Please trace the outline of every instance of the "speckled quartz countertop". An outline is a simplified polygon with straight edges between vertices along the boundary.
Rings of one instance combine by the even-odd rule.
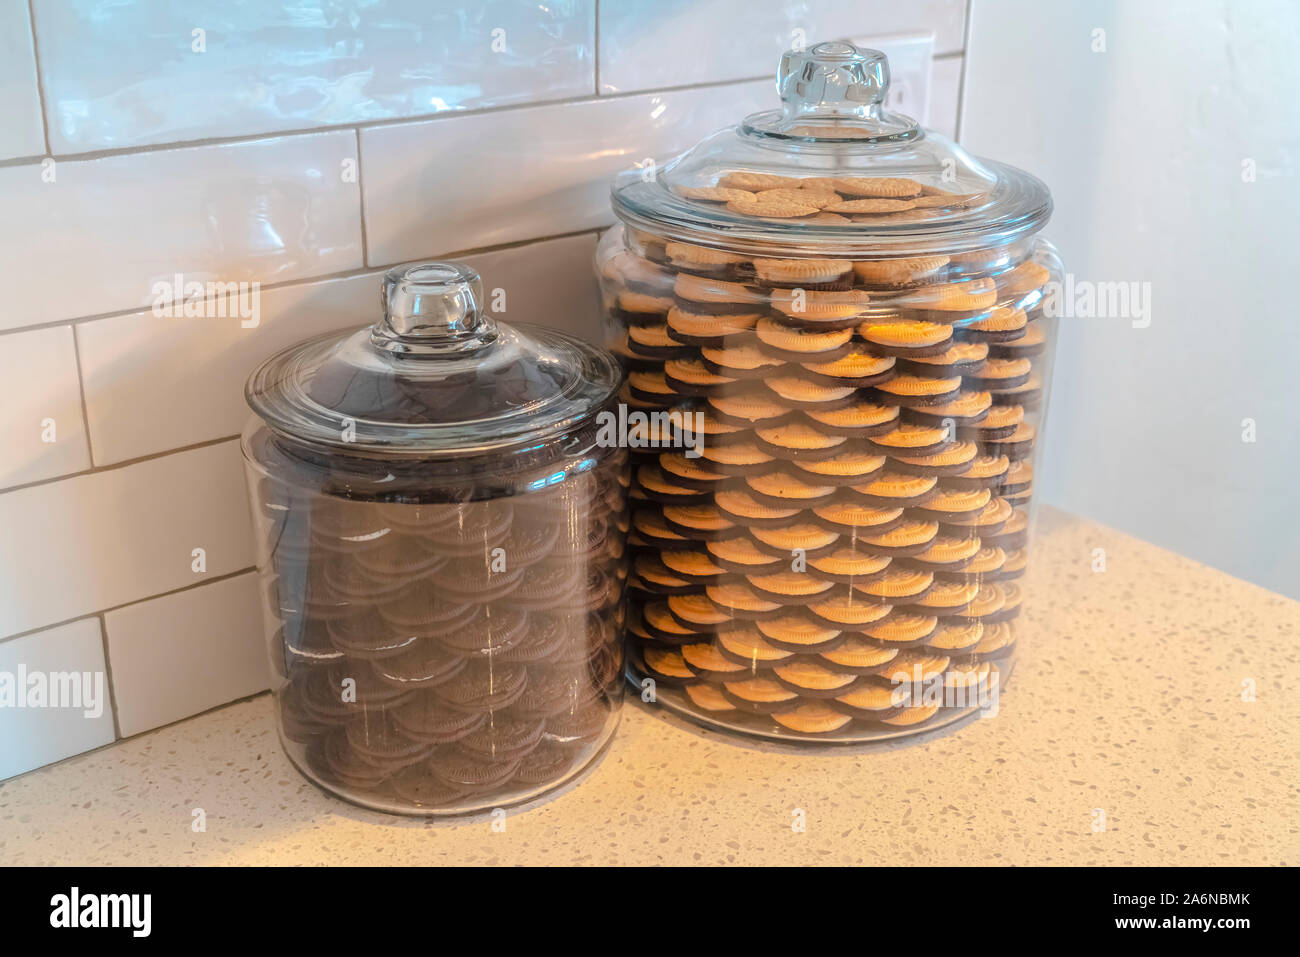
[[[1100,526],[1044,508],[1028,587],[1025,638],[998,714],[898,743],[811,750],[752,744],[698,729],[639,702],[629,702],[615,744],[584,778],[547,800],[509,811],[502,831],[484,816],[448,822],[389,817],[332,800],[300,777],[279,751],[267,695],[245,701],[0,784],[0,864],[981,864],[1295,864],[1300,862],[1300,649],[1300,604]],[[190,830],[195,807],[206,811],[207,832]],[[1096,548],[1105,549],[1106,571],[1091,570]],[[792,829],[796,808],[805,812],[806,830]],[[1255,701],[1242,700],[1246,680],[1254,681]]]

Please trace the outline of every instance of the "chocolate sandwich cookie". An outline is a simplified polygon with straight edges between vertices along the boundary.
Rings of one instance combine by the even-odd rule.
[[[945,618],[967,614],[981,587],[979,583],[971,582],[936,581],[928,593],[923,597],[910,603],[898,605],[899,610],[912,614]]]
[[[980,393],[989,397],[990,407],[986,415],[979,422],[958,424],[957,433],[959,438],[972,440],[980,443],[994,439],[1005,439],[1011,436],[1024,418],[1024,408],[1018,405],[992,405],[992,392]]]
[[[930,615],[908,612],[896,608],[887,617],[862,627],[861,632],[869,638],[884,647],[897,648],[907,648],[924,644],[938,627],[938,618]]]
[[[450,680],[439,684],[433,692],[439,700],[454,710],[480,712],[508,707],[522,695],[527,684],[527,673],[525,667],[517,664],[508,664],[490,660],[474,660]]]
[[[521,759],[515,775],[515,782],[524,785],[537,786],[559,781],[575,764],[575,756],[572,749],[556,742],[543,740],[538,746]]]
[[[721,474],[737,478],[767,473],[781,467],[781,463],[758,443],[730,443],[725,445],[707,446],[702,449],[700,462],[704,467]]]
[[[834,386],[852,386],[856,388],[863,388],[887,382],[895,375],[895,358],[886,356],[878,356],[859,348],[850,351],[842,357],[833,360],[815,362],[805,361],[801,363],[807,377],[815,383]]]
[[[393,533],[392,525],[374,503],[330,496],[319,495],[310,507],[310,531],[313,543],[323,549],[351,554],[379,545],[385,536]]]
[[[948,444],[937,452],[919,455],[898,453],[891,455],[891,464],[898,472],[923,477],[932,477],[958,475],[966,470],[979,453],[979,449],[974,442],[964,440]]]
[[[698,347],[723,347],[732,342],[744,343],[753,339],[753,331],[763,314],[757,310],[740,313],[718,314],[695,311],[690,307],[675,306],[666,315],[667,335],[681,344]]]
[[[811,509],[814,520],[829,529],[848,536],[884,533],[902,523],[904,513],[902,508],[882,508],[851,500],[829,502]]]
[[[790,419],[794,414],[792,406],[764,393],[717,396],[708,398],[708,407],[719,422],[745,427],[761,426],[773,426]]]
[[[843,358],[853,352],[853,329],[804,329],[782,324],[765,316],[754,327],[754,334],[760,349],[773,359],[795,363],[823,363]]]
[[[958,324],[953,331],[957,339],[966,342],[980,342],[990,344],[1011,341],[1021,337],[1028,322],[1026,314],[1017,308],[1003,306],[994,308],[984,315]]]
[[[968,387],[981,390],[1005,390],[1017,387],[1027,382],[1032,370],[1030,360],[1026,358],[989,358],[963,377]]]
[[[394,725],[406,736],[431,744],[445,744],[458,741],[484,724],[489,718],[488,713],[459,711],[446,706],[433,695],[421,694],[412,697],[387,711]]]
[[[634,325],[628,327],[628,349],[634,355],[650,359],[661,360],[690,357],[693,351],[691,346],[682,344],[669,336],[667,325],[663,323],[638,326]]]
[[[739,380],[761,378],[784,366],[785,362],[768,354],[756,344],[747,343],[741,344],[725,345],[721,347],[705,347],[700,350],[701,360],[706,369],[718,376]]]
[[[829,580],[823,580],[813,574],[789,571],[745,575],[745,581],[760,597],[784,605],[802,605],[831,597],[837,591],[837,585]]]
[[[508,716],[498,716],[494,715],[492,719],[468,734],[459,743],[459,749],[489,760],[514,762],[532,751],[540,744],[545,727],[545,720]]]
[[[786,460],[797,460],[801,462],[813,462],[833,458],[846,444],[849,438],[841,434],[823,431],[805,422],[793,421],[788,423],[767,427],[756,427],[754,431],[758,448],[772,458]]]
[[[390,592],[395,584],[434,573],[448,561],[448,556],[437,549],[422,535],[394,532],[382,537],[377,547],[360,551],[344,562],[355,562],[355,568],[378,579]]]
[[[994,660],[1007,657],[1014,651],[1016,637],[1013,623],[1006,621],[983,625],[983,631],[981,639],[974,649],[974,653],[979,656],[981,660]]]
[[[984,441],[985,447],[990,453],[1004,455],[1013,462],[1025,459],[1033,453],[1036,436],[1036,429],[1027,422],[1021,422],[1010,435],[1000,438],[989,438]]]
[[[706,587],[706,594],[715,606],[727,612],[734,619],[757,620],[778,615],[783,611],[784,606],[760,596],[751,588],[739,582],[722,582]]]
[[[715,493],[714,502],[720,512],[737,524],[752,528],[763,527],[782,527],[804,510],[802,505],[795,503],[784,505],[772,505],[758,499],[748,491],[727,489]],[[809,481],[810,486],[822,480]],[[777,496],[772,500],[785,502]]]
[[[668,359],[664,365],[664,376],[666,385],[680,395],[686,396],[703,397],[726,394],[733,391],[739,379],[711,372],[700,358]]]
[[[753,262],[754,280],[757,285],[770,288],[797,288],[819,290],[843,290],[851,287],[853,264],[848,260],[816,259],[795,260],[755,258]],[[835,193],[820,194],[803,191],[781,190],[778,198],[815,197],[819,202],[839,200]],[[774,199],[773,192],[759,193],[759,199]]]
[[[522,640],[530,625],[528,615],[514,604],[514,599],[489,605],[480,605],[477,614],[456,629],[440,633],[434,640],[451,651],[464,656],[492,656],[502,653]]]
[[[1040,354],[1046,350],[1046,334],[1040,321],[1028,321],[1022,335],[1017,339],[988,345],[988,353],[990,357],[1009,359],[1030,358]]]
[[[675,277],[673,291],[677,308],[696,315],[726,316],[760,314],[766,309],[767,292],[741,283],[703,277],[686,273],[680,273]],[[669,319],[670,328],[674,328],[670,312]]]
[[[715,638],[715,646],[722,656],[745,667],[750,674],[759,674],[793,658],[795,653],[790,650],[778,647],[770,642],[750,623],[737,623],[729,627],[720,628]]]
[[[825,667],[831,670],[858,676],[878,675],[884,671],[901,651],[896,647],[885,647],[861,635],[849,634],[841,644],[834,648],[820,653],[817,659]]]
[[[680,651],[684,663],[696,677],[712,682],[741,680],[751,671],[747,666],[724,656],[712,641],[695,641],[681,646]]]
[[[948,522],[961,524],[963,520],[971,521],[992,501],[992,493],[989,489],[949,490],[941,487],[936,495],[926,502],[915,507],[915,514],[939,522]]]
[[[639,628],[651,639],[673,646],[678,646],[685,643],[699,640],[696,631],[679,624],[669,611],[665,599],[645,603],[641,606],[639,626],[635,622],[630,630],[636,635]]]
[[[634,562],[634,580],[640,587],[649,592],[660,595],[688,594],[697,593],[702,586],[673,575],[660,560],[657,555],[645,553],[637,556]]]
[[[665,523],[660,513],[646,509],[640,509],[633,514],[632,529],[639,538],[649,546],[659,548],[680,548],[689,544],[689,540],[684,536],[672,531]]]
[[[852,585],[854,595],[865,601],[874,601],[889,605],[913,602],[927,594],[934,584],[934,577],[932,573],[892,564],[885,574],[862,582],[857,582]]]
[[[729,537],[734,533],[736,525],[712,504],[681,506],[663,506],[663,519],[669,528],[693,541],[702,541]]]
[[[669,612],[675,621],[685,628],[699,634],[711,634],[720,626],[727,624],[731,621],[731,616],[724,610],[719,609],[705,594],[669,596],[666,601]]]
[[[754,677],[740,680],[730,680],[722,682],[720,689],[724,697],[741,710],[756,713],[767,713],[792,707],[799,698],[799,694],[771,678],[761,677]]]
[[[984,544],[1002,548],[1008,552],[1023,548],[1027,545],[1028,533],[1028,512],[1023,509],[1013,509],[1013,513],[1006,522],[997,532],[980,535]]]
[[[724,697],[719,689],[711,685],[705,684],[695,684],[683,688],[686,695],[694,706],[702,711],[713,713],[735,711],[736,707]]]
[[[899,419],[899,407],[859,398],[848,405],[835,410],[806,410],[801,414],[816,427],[824,431],[861,438],[887,433],[895,428]]]
[[[904,474],[900,472],[886,470],[865,484],[850,486],[849,491],[855,496],[851,500],[881,508],[897,508],[917,505],[934,496],[939,479],[934,476]]]
[[[981,622],[966,622],[942,620],[939,626],[926,641],[926,651],[943,656],[960,654],[972,651],[980,643],[986,628]]]
[[[939,452],[952,444],[948,431],[942,426],[903,421],[889,432],[867,438],[866,443],[879,452],[891,455],[899,454],[924,455]]]
[[[775,680],[789,690],[804,698],[832,698],[848,692],[860,682],[860,676],[829,668],[817,660],[817,656],[802,655],[793,660],[777,665],[771,670]]]
[[[844,641],[844,632],[798,613],[790,613],[782,616],[757,622],[757,628],[765,640],[777,648],[791,652],[812,654],[832,649]]]
[[[436,779],[453,788],[461,788],[470,793],[489,792],[504,785],[513,778],[519,765],[520,759],[497,760],[471,751],[463,750],[458,743],[440,751],[428,766]]]
[[[997,289],[992,279],[985,277],[973,277],[964,280],[922,287],[910,292],[894,304],[919,318],[940,323],[952,323],[986,315],[997,303]]]
[[[898,371],[925,376],[958,376],[967,374],[979,366],[990,354],[991,346],[982,343],[950,341],[946,349],[933,355],[900,357],[897,361]]]
[[[308,637],[313,643],[305,647],[315,650],[311,654],[296,651],[299,645],[285,642],[291,661],[319,661],[323,663],[339,663],[344,654],[363,659],[375,659],[397,655],[422,640],[423,636],[414,630],[394,626],[385,621],[373,607],[364,607],[352,615],[332,619],[326,622],[314,622],[297,619],[289,622],[290,634]],[[474,605],[450,605],[447,610],[458,612],[458,617],[449,619],[449,624],[458,626],[472,619],[476,611]],[[323,632],[328,642],[328,648],[318,645]]]
[[[851,589],[848,593],[816,598],[810,601],[805,608],[810,620],[849,632],[860,631],[863,626],[881,620],[891,612],[891,606],[874,596],[864,596]]]
[[[398,650],[411,637],[437,637],[464,627],[477,615],[477,603],[466,599],[453,599],[431,582],[418,581],[409,584],[396,594],[376,604],[375,609],[385,628],[378,628],[372,621],[338,622],[338,629],[330,631],[334,643],[342,649],[356,655],[381,654],[386,650]]]
[[[930,256],[872,260],[854,262],[852,268],[857,280],[866,288],[899,289],[937,281],[949,262],[949,256],[936,255]]]
[[[847,451],[838,451],[832,456],[810,460],[803,458],[793,458],[794,474],[811,484],[829,485],[845,487],[864,483],[883,471],[887,462],[886,456],[868,451],[851,450]]]
[[[823,702],[803,702],[791,709],[773,712],[770,717],[776,722],[794,732],[811,735],[832,733],[841,729],[852,720],[851,716],[842,713]]]
[[[788,563],[797,552],[807,560],[827,553],[835,549],[840,536],[838,532],[827,528],[820,524],[804,523],[787,525],[783,527],[751,528],[750,534],[756,548],[776,558],[783,559]]]
[[[777,321],[790,326],[823,330],[851,330],[861,323],[867,310],[870,297],[865,290],[827,291],[804,289],[775,289],[770,291],[770,305],[774,311],[773,316]]]
[[[1009,460],[1003,455],[980,454],[975,457],[964,470],[941,478],[940,485],[944,490],[975,489],[985,488],[996,489],[1009,469]]]
[[[701,584],[712,584],[726,573],[726,569],[716,564],[708,553],[701,548],[695,549],[678,549],[661,551],[660,559],[667,568],[680,578]]]
[[[843,408],[854,401],[857,391],[853,386],[820,384],[800,375],[777,374],[763,379],[763,383],[774,395],[777,401],[793,408],[812,411],[823,411]],[[879,389],[888,388],[894,380],[875,387]]]
[[[1043,393],[1042,381],[1038,373],[1031,373],[1029,380],[1021,386],[1009,389],[991,390],[995,406],[1000,405],[1019,405],[1028,411],[1036,410],[1040,407]]]
[[[790,472],[779,471],[748,477],[745,481],[748,492],[759,503],[779,508],[799,507],[811,508],[829,501],[836,492],[835,486],[808,482]]]
[[[447,647],[430,639],[420,639],[399,654],[371,661],[371,666],[375,674],[381,681],[403,689],[433,687],[454,677],[467,665],[467,658]]]
[[[705,547],[714,562],[728,571],[744,574],[774,571],[783,563],[783,559],[788,559],[788,555],[773,554],[770,549],[760,549],[748,534],[742,534],[706,542]],[[759,529],[751,527],[751,534]]]
[[[658,459],[659,471],[663,482],[678,489],[688,489],[707,493],[723,487],[733,482],[733,478],[724,472],[715,470],[702,458],[688,458],[684,454],[675,452],[660,453]],[[707,500],[707,498],[685,502],[679,498],[668,499],[650,494],[650,489],[642,485],[648,497],[663,504],[693,504]],[[663,488],[662,484],[658,491],[660,496],[667,494],[675,496],[681,493]]]
[[[709,502],[709,493],[696,487],[679,484],[675,476],[671,479],[664,475],[663,471],[657,466],[644,465],[637,469],[636,476],[637,485],[647,499],[665,506],[680,505],[699,505]]]
[[[942,529],[940,534],[933,539],[925,550],[899,560],[903,566],[935,573],[937,577],[942,573],[962,572],[969,570],[981,551],[981,541],[973,535],[960,536],[943,533]]]
[[[278,673],[284,678],[304,669],[336,663],[344,656],[344,651],[334,643],[331,632],[349,619],[337,619],[329,621],[316,621],[300,617],[292,617],[281,626],[271,640],[272,653]],[[372,609],[367,607],[357,613],[369,622],[360,631],[367,641],[375,631],[388,631],[377,618]],[[391,636],[381,635],[380,643],[395,652],[404,646],[408,636],[397,635]]]
[[[920,376],[908,373],[901,373],[875,386],[874,391],[882,403],[908,408],[928,407],[950,402],[958,396],[963,382],[961,377],[942,377]]]
[[[856,329],[858,337],[875,353],[905,359],[939,355],[947,352],[953,342],[953,329],[949,325],[891,315],[874,317],[858,325]]]
[[[634,657],[634,664],[639,666],[639,670],[660,684],[671,687],[680,687],[698,681],[693,670],[686,666],[684,659],[678,650],[644,646],[634,652],[641,657],[639,663]]]
[[[610,708],[603,699],[596,698],[548,719],[542,742],[574,748],[586,746],[598,738],[608,725],[610,720]]]
[[[1020,548],[1007,553],[1002,564],[986,576],[986,580],[993,581],[1007,581],[1022,577],[1027,569],[1028,557],[1028,551],[1024,548]]]
[[[664,252],[667,261],[682,272],[708,277],[725,278],[737,276],[741,265],[749,263],[744,257],[724,251],[680,242],[666,242]]]
[[[829,706],[851,717],[870,720],[878,720],[884,717],[903,713],[909,698],[909,689],[905,687],[896,688],[877,684],[863,683],[828,702]]]
[[[648,404],[658,407],[664,407],[682,402],[685,397],[668,384],[663,371],[631,370],[628,374],[628,387],[632,397]]]
[[[504,663],[528,664],[554,659],[565,650],[566,644],[572,640],[573,617],[571,613],[556,611],[532,611],[527,618],[527,627],[522,637],[512,645],[494,653],[493,658]]]

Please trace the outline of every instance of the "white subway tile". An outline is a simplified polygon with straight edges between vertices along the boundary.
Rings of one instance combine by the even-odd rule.
[[[395,262],[423,256],[595,228],[612,222],[608,195],[612,176],[649,157],[666,158],[774,99],[771,82],[760,81],[731,86],[542,106],[365,129],[361,135],[367,236],[370,262]]]
[[[382,271],[273,289],[260,293],[257,325],[244,329],[237,318],[161,318],[145,311],[76,325],[94,463],[102,466],[237,434],[250,413],[242,395],[246,378],[262,360],[285,347],[316,334],[376,320]],[[506,321],[538,322],[594,340],[599,328],[599,302],[593,273],[594,235],[578,235],[466,257],[483,274],[486,288],[506,290]],[[0,336],[0,372],[4,367],[6,339]],[[8,411],[0,407],[0,435]]]
[[[585,95],[594,87],[594,0],[557,0],[544,4],[519,0],[499,0],[469,5],[451,0],[374,0],[340,5],[319,0],[279,0],[207,6],[188,0],[119,0],[110,4],[75,4],[60,0],[35,0],[35,12],[53,148],[60,153],[307,128]]]
[[[18,633],[142,599],[253,565],[252,537],[238,443],[231,441],[112,469],[0,493],[0,528],[5,529],[0,554],[0,636]],[[207,571],[194,571],[193,549],[204,549]]]
[[[600,342],[601,309],[594,269],[596,238],[593,233],[525,245],[466,257],[481,273],[489,300],[494,289],[504,290],[506,309],[498,317],[510,323],[527,322],[549,326],[593,342]]]
[[[362,260],[354,132],[339,131],[272,139],[4,168],[0,169],[0,209],[5,210],[5,227],[0,233],[0,254],[6,291],[0,329],[152,305],[157,297],[154,282],[172,283],[177,272],[187,281],[280,281],[359,268]]]
[[[931,91],[928,111],[925,125],[955,140],[957,130],[963,62],[961,56],[934,60],[931,79]]]
[[[124,736],[137,734],[269,688],[271,674],[260,609],[257,573],[250,573],[117,609],[104,616],[119,731]]]
[[[27,0],[0,0],[0,118],[0,160],[44,154],[45,148],[36,67]]]
[[[0,780],[108,744],[115,738],[99,619],[88,618],[0,643]],[[40,700],[32,697],[42,682],[47,689],[62,688],[66,691],[47,695],[44,707],[30,707]],[[4,695],[15,694],[11,702]]]
[[[776,74],[781,54],[796,43],[808,45],[828,39],[920,32],[934,33],[937,54],[962,50],[965,19],[965,0],[918,0],[904,4],[893,0],[820,0],[816,3],[792,3],[776,0],[602,0],[599,19],[600,89],[602,93],[627,92]]]
[[[60,326],[0,336],[0,381],[3,385],[4,401],[0,403],[0,489],[88,469],[90,462],[83,420],[72,327]]]
[[[238,318],[164,318],[149,311],[80,323],[77,327],[93,456],[99,466],[237,434],[250,413],[242,392],[247,376],[266,357],[300,340],[322,332],[369,322],[378,316],[379,279],[375,274],[268,289],[258,297],[257,325],[244,328]]]

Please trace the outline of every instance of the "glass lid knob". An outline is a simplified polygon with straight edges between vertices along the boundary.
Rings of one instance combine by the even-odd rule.
[[[872,117],[878,115],[889,87],[890,77],[887,57],[879,51],[859,48],[845,41],[829,41],[818,43],[804,50],[789,50],[782,57],[778,73],[778,91],[784,105],[783,112],[791,118],[810,114]]]
[[[393,267],[385,275],[380,295],[385,317],[372,327],[371,338],[375,345],[388,351],[414,355],[438,355],[465,354],[491,344],[497,337],[496,323],[483,307],[484,297],[482,281],[477,271],[467,264],[458,262],[426,262]]]

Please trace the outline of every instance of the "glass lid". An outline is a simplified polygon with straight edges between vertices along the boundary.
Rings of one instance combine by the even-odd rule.
[[[330,333],[292,346],[264,362],[249,378],[245,392],[249,405],[273,430],[292,439],[344,450],[426,455],[474,453],[535,441],[565,431],[600,408],[621,385],[621,371],[612,355],[572,337],[538,326],[498,322],[485,310],[482,282],[474,268],[460,262],[402,265],[386,272],[381,293],[384,316],[369,327]]]
[[[668,238],[742,252],[804,256],[851,253],[893,256],[936,251],[960,251],[1008,241],[1041,227],[1051,213],[1051,198],[1042,181],[1013,167],[973,157],[948,138],[919,126],[912,118],[886,111],[883,104],[890,82],[886,55],[836,40],[784,54],[776,77],[781,108],[749,115],[739,125],[719,131],[659,169],[628,171],[616,180],[612,195],[615,211],[627,224]]]

